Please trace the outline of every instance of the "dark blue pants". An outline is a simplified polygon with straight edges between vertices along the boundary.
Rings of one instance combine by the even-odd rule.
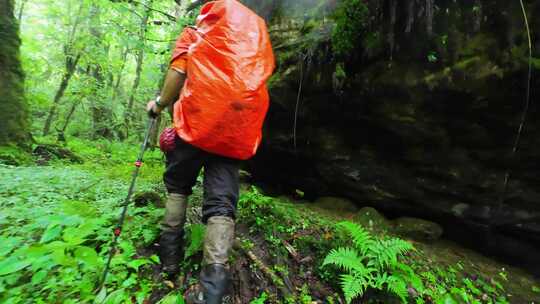
[[[195,147],[177,138],[175,150],[166,153],[166,170],[164,174],[164,179],[165,185],[169,193],[174,193],[186,195],[192,194],[192,189],[196,182],[200,171],[204,166],[204,182],[203,223],[206,223],[207,219],[214,216],[227,216],[235,219],[236,206],[239,194],[239,169],[241,161],[209,153]]]

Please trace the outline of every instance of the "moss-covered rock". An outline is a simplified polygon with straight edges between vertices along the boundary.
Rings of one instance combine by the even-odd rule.
[[[441,226],[433,222],[421,219],[415,218],[403,217],[395,220],[394,223],[394,232],[403,237],[411,238],[416,240],[425,241],[433,241],[438,239],[443,235],[443,230]]]
[[[371,207],[364,207],[353,217],[353,221],[358,223],[370,230],[379,231],[385,231],[387,232],[392,231],[393,224],[375,209]]]
[[[149,205],[153,205],[160,208],[166,207],[163,199],[157,192],[151,191],[144,191],[142,192],[138,192],[133,196],[132,200],[135,204],[136,206],[141,207]]]
[[[50,144],[40,144],[35,147],[32,152],[34,156],[36,156],[38,164],[45,164],[52,160],[66,160],[73,163],[83,163],[83,159],[67,148],[61,146]]]
[[[357,205],[352,201],[345,198],[335,197],[321,197],[314,202],[314,206],[324,209],[339,212],[354,212],[358,211]]]

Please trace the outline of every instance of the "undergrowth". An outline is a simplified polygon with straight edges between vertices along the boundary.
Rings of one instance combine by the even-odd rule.
[[[148,255],[141,250],[151,245],[158,235],[158,225],[164,211],[150,204],[146,206],[130,206],[118,249],[112,261],[112,267],[103,290],[100,294],[96,294],[112,238],[112,229],[118,218],[121,204],[127,192],[127,182],[130,178],[137,150],[136,146],[105,141],[94,143],[72,139],[67,146],[85,161],[81,164],[66,163],[56,159],[51,160],[46,167],[18,167],[0,166],[0,200],[0,244],[0,303],[86,303],[94,301],[101,303],[142,303],[147,300],[157,286],[151,275],[159,260],[156,255]],[[137,186],[137,191],[149,191],[160,187],[157,176],[162,165],[159,153],[149,152]],[[191,252],[197,251],[197,247],[190,247]]]
[[[14,145],[6,145],[4,146],[0,146],[0,164],[16,166],[25,165],[31,164],[33,160],[30,153]]]
[[[350,303],[356,298],[361,298],[363,303],[388,303],[483,304],[499,304],[510,303],[505,296],[504,280],[505,274],[501,273],[499,279],[484,277],[480,274],[468,274],[460,264],[444,267],[437,264],[431,265],[428,258],[406,241],[383,234],[372,234],[366,229],[358,224],[350,222],[337,223],[335,219],[327,218],[305,208],[304,204],[298,205],[276,198],[267,197],[254,187],[240,198],[239,218],[242,223],[249,226],[251,234],[261,234],[271,249],[270,255],[288,255],[283,244],[283,240],[289,240],[301,256],[313,256],[313,266],[319,279],[338,290],[342,290],[345,300]],[[264,293],[252,303],[260,303],[269,296]],[[328,297],[324,303],[339,303],[334,297]],[[300,299],[296,299],[296,303],[302,303]]]
[[[2,213],[0,217],[0,241],[3,245],[0,254],[0,303],[53,303],[60,299],[65,303],[87,302],[94,299],[96,289],[112,239],[112,227],[118,215],[119,203],[125,193],[125,183],[109,180],[104,180],[87,172],[70,169],[52,168],[45,170],[37,168],[20,168],[15,171],[0,167],[0,175],[5,177],[0,185],[0,194],[2,198]],[[106,285],[115,292],[101,294],[108,303],[120,303],[124,299],[133,297],[140,304],[152,290],[153,286],[147,275],[151,266],[159,262],[156,256],[142,256],[137,253],[137,248],[146,246],[155,239],[159,220],[163,211],[151,206],[130,209],[118,251],[113,258],[111,271]]]
[[[143,206],[130,206],[118,249],[112,261],[112,268],[102,293],[96,294],[98,284],[112,240],[112,228],[120,212],[120,205],[125,196],[138,147],[129,145],[104,141],[92,142],[73,140],[67,146],[85,161],[80,164],[52,160],[44,167],[16,167],[0,165],[0,275],[0,303],[86,303],[96,301],[106,303],[147,303],[155,290],[161,287],[152,277],[160,259],[146,250],[156,239],[163,210],[151,204]],[[238,222],[248,228],[246,234],[254,239],[261,237],[269,259],[280,260],[291,255],[291,246],[297,253],[296,259],[309,262],[291,262],[273,265],[272,270],[280,276],[292,276],[309,279],[297,286],[295,298],[285,299],[262,289],[252,303],[312,303],[314,287],[310,285],[314,277],[330,290],[325,303],[340,303],[339,296],[334,291],[343,290],[344,298],[349,302],[357,296],[367,303],[416,303],[509,303],[504,291],[505,273],[497,279],[465,274],[460,264],[448,267],[441,267],[423,262],[426,258],[404,241],[384,235],[370,234],[359,225],[351,223],[340,223],[335,219],[325,217],[301,205],[264,195],[253,186],[249,191],[242,193],[239,203]],[[155,191],[162,194],[161,175],[163,166],[161,153],[149,151],[137,185],[137,191]],[[201,248],[204,237],[204,226],[196,224],[187,228],[188,245],[182,267],[185,272],[197,272],[200,266]],[[161,299],[161,303],[181,303],[181,291],[174,291]]]

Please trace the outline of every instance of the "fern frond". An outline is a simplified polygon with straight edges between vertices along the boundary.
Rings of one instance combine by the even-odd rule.
[[[345,221],[337,224],[338,227],[346,231],[351,237],[355,246],[362,254],[362,255],[366,255],[369,248],[372,244],[373,240],[370,234],[359,225],[355,223],[347,221]]]
[[[410,243],[404,240],[397,238],[392,238],[382,241],[383,245],[387,247],[388,250],[391,250],[394,255],[399,256],[404,256],[402,255],[406,253],[414,249],[413,245]]]
[[[367,256],[370,260],[372,264],[380,269],[394,268],[398,263],[398,257],[409,251],[413,248],[411,244],[405,241],[395,238],[391,238],[393,239],[382,240],[371,245],[367,254]]]
[[[414,271],[409,265],[402,263],[398,263],[396,267],[397,271],[393,272],[394,275],[399,277],[403,280],[408,283],[415,289],[419,292],[422,293],[425,291],[425,287],[422,281],[422,280]]]
[[[384,285],[388,283],[389,275],[388,273],[384,272],[382,273],[377,273],[376,277],[374,278],[372,287],[373,287],[378,290],[382,290],[384,289]]]
[[[323,262],[323,266],[330,264],[336,265],[341,268],[350,273],[354,273],[365,274],[370,272],[370,270],[372,271],[375,269],[366,268],[364,264],[362,263],[362,259],[354,249],[350,248],[340,248],[336,249],[332,249]]]
[[[369,285],[369,283],[364,277],[347,274],[341,276],[341,285],[346,301],[348,304],[352,302],[352,300],[360,296],[362,296]]]
[[[387,291],[395,295],[400,298],[401,302],[406,304],[407,303],[408,291],[407,285],[405,281],[398,277],[392,275],[388,277],[387,282]]]

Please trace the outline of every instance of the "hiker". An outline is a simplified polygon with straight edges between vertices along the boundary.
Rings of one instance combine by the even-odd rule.
[[[239,168],[242,161],[250,158],[256,153],[261,141],[262,126],[268,107],[269,98],[266,83],[274,68],[274,58],[265,21],[236,0],[206,1],[197,20],[197,27],[187,27],[177,40],[170,66],[160,96],[146,105],[148,113],[154,117],[173,105],[174,128],[165,130],[160,139],[160,144],[166,155],[166,168],[164,180],[168,193],[165,216],[162,222],[159,244],[163,272],[174,277],[179,271],[179,263],[183,257],[183,235],[188,199],[200,171],[204,166],[204,199],[202,211],[202,220],[207,226],[203,251],[203,263],[199,284],[189,289],[186,295],[187,303],[221,303],[229,285],[228,257],[235,238],[235,215],[239,192]]]

